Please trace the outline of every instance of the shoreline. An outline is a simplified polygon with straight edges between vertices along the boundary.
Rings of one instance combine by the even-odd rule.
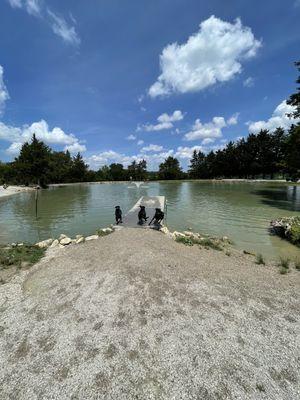
[[[0,199],[3,198],[5,198],[19,193],[28,192],[35,190],[34,188],[30,187],[21,186],[11,185],[13,186],[8,186],[7,190],[2,187],[4,186],[0,186]]]

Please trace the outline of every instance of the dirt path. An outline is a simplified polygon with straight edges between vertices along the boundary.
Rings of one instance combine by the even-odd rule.
[[[300,344],[299,340],[300,272],[293,271],[282,277],[274,267],[255,265],[252,258],[234,252],[230,257],[221,252],[188,247],[175,242],[158,232],[124,229],[98,240],[62,249],[53,249],[43,261],[28,272],[15,277],[10,283],[0,286],[0,400],[71,399],[160,399],[197,399],[201,400],[250,399],[295,400],[300,398]]]

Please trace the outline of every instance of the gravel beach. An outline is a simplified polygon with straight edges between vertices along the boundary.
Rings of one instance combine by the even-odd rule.
[[[209,400],[250,399],[295,400],[300,398],[300,272],[293,269],[287,275],[280,275],[277,267],[256,265],[254,258],[232,250],[230,256],[216,250],[185,246],[172,240],[160,232],[138,229],[122,229],[110,235],[80,245],[49,249],[45,258],[30,270],[21,272],[7,283],[0,286],[0,400],[79,399],[144,399],[177,400],[186,399]]]

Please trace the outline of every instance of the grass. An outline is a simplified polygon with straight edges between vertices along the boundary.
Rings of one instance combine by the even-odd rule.
[[[100,237],[106,236],[114,232],[110,232],[104,231],[101,229],[100,229],[96,231],[96,234]]]
[[[192,246],[195,244],[201,245],[202,246],[206,248],[210,248],[221,251],[224,249],[214,240],[209,238],[202,238],[200,239],[191,237],[183,236],[177,236],[175,240],[177,241],[175,242],[181,243],[187,246]]]
[[[256,259],[255,263],[259,265],[265,265],[265,260],[262,254],[257,254],[256,257]]]
[[[283,275],[288,273],[289,271],[290,260],[287,258],[280,257],[280,261],[279,261],[278,265],[280,269],[279,268],[279,273]]]
[[[195,244],[193,240],[189,237],[181,236],[177,236],[175,240],[177,241],[175,242],[181,243],[187,246],[193,246]]]
[[[11,248],[0,248],[0,269],[8,268],[11,266],[15,266],[20,267],[23,261],[29,264],[27,265],[32,265],[36,263],[44,256],[45,250],[40,248],[36,246],[26,245],[22,245],[24,246],[19,246]]]
[[[295,260],[295,269],[298,271],[300,271],[300,259],[296,259],[298,260]]]

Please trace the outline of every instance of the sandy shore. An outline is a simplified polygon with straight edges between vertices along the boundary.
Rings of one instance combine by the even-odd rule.
[[[3,186],[0,186],[0,198],[6,197],[9,196],[22,192],[26,192],[34,190],[34,189],[30,187],[16,186],[10,186],[6,189],[3,188]]]
[[[46,258],[30,270],[19,274],[8,283],[0,286],[0,398],[17,400],[54,399],[178,400],[185,399],[213,400],[254,399],[290,400],[300,398],[300,342],[299,337],[300,273],[294,270],[282,277],[276,267],[255,265],[253,258],[232,250],[231,256],[226,256],[224,252],[188,247],[169,239],[166,235],[151,230],[123,229],[108,236],[80,245],[49,249]]]

